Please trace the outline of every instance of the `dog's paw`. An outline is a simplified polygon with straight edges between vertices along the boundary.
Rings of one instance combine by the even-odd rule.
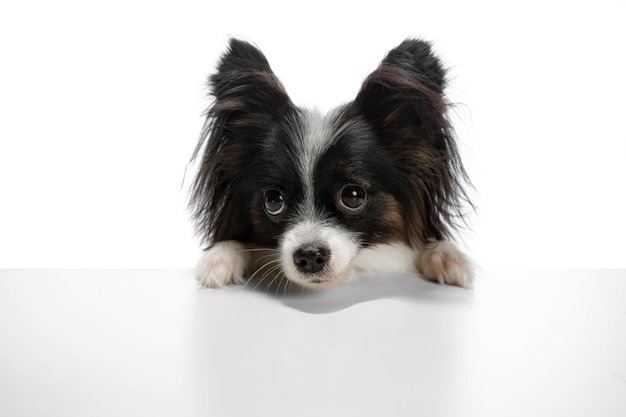
[[[243,245],[236,241],[225,241],[217,243],[206,251],[204,253],[195,270],[195,274],[198,281],[202,286],[210,288],[218,288],[229,285],[244,283],[244,274],[246,270],[247,254]]]
[[[453,244],[445,241],[438,241],[428,245],[420,257],[419,269],[424,278],[444,284],[454,285],[465,288],[471,288],[473,284],[473,269],[471,260]]]

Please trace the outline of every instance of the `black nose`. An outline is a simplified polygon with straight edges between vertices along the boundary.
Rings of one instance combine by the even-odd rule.
[[[321,271],[327,263],[330,257],[330,252],[326,247],[310,246],[302,247],[296,250],[294,254],[294,262],[299,271],[312,274]]]

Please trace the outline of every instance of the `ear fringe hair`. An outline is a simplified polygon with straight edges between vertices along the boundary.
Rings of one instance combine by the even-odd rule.
[[[404,51],[392,50],[380,66],[364,81],[363,86],[354,102],[357,108],[388,143],[398,161],[398,166],[408,171],[415,191],[407,194],[419,196],[418,201],[406,201],[404,206],[412,209],[406,214],[409,224],[408,239],[414,244],[422,244],[431,240],[450,239],[454,231],[466,224],[465,217],[468,208],[475,209],[465,188],[473,188],[461,161],[453,129],[447,115],[449,105],[443,93],[443,88],[446,84],[445,73],[438,59],[430,55],[430,47],[422,41],[407,41],[401,45],[412,53],[418,48],[421,61]],[[418,63],[428,68],[417,68]],[[421,45],[417,48],[413,47],[415,42]]]
[[[238,201],[235,195],[248,195],[244,173],[250,166],[252,156],[273,122],[287,112],[292,104],[281,83],[271,70],[264,55],[255,47],[248,43],[232,38],[228,51],[222,56],[216,73],[209,77],[208,86],[213,100],[205,113],[206,119],[190,162],[200,161],[195,177],[190,189],[189,206],[196,228],[196,232],[208,246],[213,242],[233,239],[244,240],[251,228],[248,214],[250,201]]]

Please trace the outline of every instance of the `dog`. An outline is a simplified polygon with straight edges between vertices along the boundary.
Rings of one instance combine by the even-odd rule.
[[[199,165],[190,190],[189,205],[197,231],[207,246],[196,269],[197,278],[203,286],[215,288],[233,284],[245,284],[249,279],[281,281],[306,289],[322,287],[351,280],[364,273],[417,273],[428,280],[468,288],[472,286],[473,276],[472,261],[450,240],[468,206],[473,209],[466,190],[471,185],[459,155],[452,127],[447,116],[448,103],[443,92],[447,84],[446,70],[428,42],[418,39],[407,39],[387,54],[378,67],[366,78],[354,100],[325,114],[296,106],[291,100],[263,54],[257,47],[243,40],[233,38],[208,81],[212,103],[207,110],[205,123],[191,161]]]

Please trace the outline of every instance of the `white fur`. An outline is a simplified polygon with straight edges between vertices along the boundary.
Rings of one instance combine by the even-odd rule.
[[[328,224],[315,209],[315,170],[320,158],[336,140],[337,132],[333,125],[336,115],[332,112],[324,116],[316,110],[309,110],[304,113],[301,132],[302,146],[298,159],[298,172],[304,187],[304,200],[298,208],[297,218],[299,219],[296,225],[286,230],[280,242],[282,269],[286,276],[293,281],[305,286],[313,286],[318,287],[331,283],[349,281],[355,276],[354,271],[350,268],[358,250],[357,238],[350,232],[345,230],[339,226]],[[327,265],[323,272],[315,275],[313,283],[310,275],[301,273],[293,262],[294,253],[302,246],[321,244],[330,251],[330,257]]]
[[[428,244],[425,249],[420,255],[418,264],[419,270],[425,278],[444,284],[455,285],[460,287],[469,288],[473,287],[473,266],[471,260],[452,243],[445,241],[439,241]]]
[[[315,169],[320,158],[332,144],[335,139],[333,132],[332,119],[332,115],[323,115],[315,110],[309,110],[304,113],[302,120],[303,126],[303,131],[301,132],[303,144],[298,160],[299,175],[303,182],[305,201],[303,207],[308,210],[314,208],[314,196],[315,190],[314,177]]]
[[[445,241],[439,241],[428,244],[420,254],[405,244],[400,242],[388,244],[377,245],[361,250],[353,262],[358,274],[369,273],[414,273],[419,272],[424,278],[444,284],[454,285],[465,288],[471,288],[473,284],[473,266],[471,260],[451,242]]]
[[[245,281],[246,266],[249,261],[249,256],[244,245],[239,242],[230,240],[217,243],[206,251],[204,253],[197,265],[195,271],[196,277],[200,284],[206,287],[213,288],[219,288],[227,285],[238,284],[243,284]]]
[[[320,287],[343,282],[348,282],[365,273],[420,273],[424,278],[441,283],[467,288],[471,288],[473,284],[473,266],[471,260],[451,242],[444,241],[429,243],[420,254],[402,242],[376,245],[359,250],[350,234],[337,227],[326,226],[313,222],[304,222],[286,232],[280,246],[282,269],[288,279],[307,287]],[[196,268],[196,277],[201,285],[212,289],[245,282],[247,267],[252,258],[245,245],[236,241],[226,241],[217,243],[203,254]],[[325,273],[312,282],[310,278],[298,270],[293,261],[293,253],[300,247],[313,242],[321,243],[330,249],[331,257]]]
[[[361,250],[354,261],[354,267],[358,274],[371,273],[416,273],[416,261],[417,255],[415,251],[404,243],[398,242],[396,243],[375,245]]]
[[[294,227],[286,232],[280,247],[282,268],[288,278],[304,286],[315,287],[350,281],[360,275],[367,273],[420,273],[424,278],[441,283],[467,288],[471,288],[473,284],[473,266],[471,260],[451,242],[441,241],[430,243],[420,252],[401,242],[375,245],[367,248],[359,249],[356,241],[351,234],[336,226],[324,226],[317,222],[308,221]],[[326,271],[312,283],[310,277],[298,270],[293,261],[293,254],[300,247],[313,243],[322,244],[330,249],[331,257]]]
[[[358,247],[352,234],[338,227],[325,225],[314,221],[305,221],[286,231],[280,244],[282,268],[288,278],[304,286],[313,286],[318,287],[324,284],[351,280],[354,276],[350,271],[350,267],[357,252]],[[311,283],[311,278],[298,270],[293,260],[294,253],[298,248],[311,244],[321,244],[328,248],[330,252],[329,262],[324,272],[316,275],[316,283]]]

